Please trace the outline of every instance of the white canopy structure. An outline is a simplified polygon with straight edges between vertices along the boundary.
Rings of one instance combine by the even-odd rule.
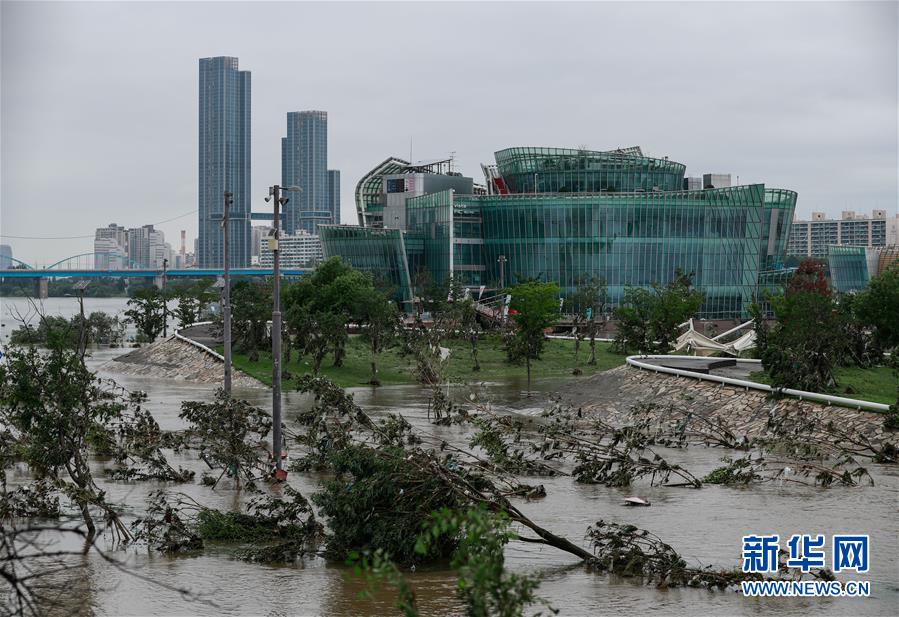
[[[718,339],[751,325],[752,322],[747,322],[714,338],[710,338],[696,331],[692,319],[687,322],[688,327],[686,331],[679,336],[675,344],[675,351],[685,351],[700,356],[708,356],[718,353],[725,353],[738,357],[742,352],[755,347],[755,333],[752,329],[735,340],[723,344]]]

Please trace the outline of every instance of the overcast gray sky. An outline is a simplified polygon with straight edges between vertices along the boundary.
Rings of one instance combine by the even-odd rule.
[[[799,191],[798,212],[885,209],[897,212],[897,8],[896,2],[762,3],[225,3],[20,3],[2,1],[2,186],[0,220],[3,235],[42,236],[92,235],[95,228],[113,222],[131,227],[161,221],[197,208],[198,57],[232,54],[252,73],[253,191],[260,211],[267,186],[280,180],[280,143],[289,110],[320,109],[329,111],[329,167],[341,169],[343,221],[354,222],[353,188],[360,175],[391,154],[407,158],[412,137],[416,161],[456,155],[459,169],[481,181],[478,163],[491,161],[495,151],[515,144],[606,149],[640,144],[647,152],[686,163],[688,175],[731,171],[743,183],[758,182]],[[92,240],[32,241],[3,238],[21,260],[42,263],[92,249]],[[179,229],[187,229],[190,249],[198,226],[195,214],[159,226],[177,250]]]

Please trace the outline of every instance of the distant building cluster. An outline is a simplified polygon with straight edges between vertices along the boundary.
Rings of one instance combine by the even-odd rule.
[[[116,270],[137,268],[162,269],[166,260],[169,267],[190,267],[194,257],[185,253],[183,244],[184,236],[182,231],[182,250],[178,253],[173,253],[171,245],[165,241],[164,233],[150,225],[133,228],[127,228],[113,223],[105,227],[96,229],[94,243],[94,268],[100,270]]]
[[[235,268],[249,267],[260,254],[257,233],[252,226],[252,220],[272,220],[272,214],[251,213],[251,73],[238,69],[238,59],[234,57],[213,57],[199,59],[199,184],[197,261],[200,267],[221,267],[224,262],[224,244],[220,227],[224,208],[225,191],[232,193],[229,228],[229,265]],[[281,185],[300,189],[283,194],[288,200],[283,206],[281,220],[284,233],[301,239],[300,244],[310,244],[309,236],[317,236],[320,225],[340,224],[340,171],[328,168],[328,120],[326,111],[311,110],[286,113],[286,135],[281,140]]]
[[[312,268],[321,262],[323,257],[322,244],[319,236],[301,229],[292,234],[281,234],[278,244],[280,252],[280,265],[285,268]],[[265,268],[271,268],[273,264],[273,254],[269,237],[262,237],[259,252],[259,265]]]
[[[853,211],[843,211],[840,219],[827,218],[823,212],[813,212],[809,220],[796,220],[792,222],[787,251],[789,255],[823,258],[828,257],[828,246],[879,247],[899,244],[899,215],[888,217],[886,210],[873,210],[870,216],[861,215]]]

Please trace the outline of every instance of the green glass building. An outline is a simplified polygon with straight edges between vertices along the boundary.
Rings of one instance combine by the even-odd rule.
[[[322,235],[326,255],[342,255],[355,266],[390,273],[404,302],[415,297],[411,282],[424,273],[437,282],[452,276],[472,288],[497,289],[527,277],[558,282],[564,296],[573,295],[581,277],[598,276],[607,280],[610,304],[618,305],[626,287],[668,283],[679,269],[693,275],[694,284],[707,295],[699,317],[711,319],[746,318],[749,304],[781,271],[797,196],[793,191],[767,188],[762,184],[703,190],[682,190],[685,165],[668,160],[645,157],[639,148],[600,152],[545,148],[510,148],[496,152],[496,164],[487,175],[488,194],[464,195],[448,190],[406,200],[406,229],[396,231],[392,252],[403,250],[406,260],[393,256],[376,264],[360,255],[368,241],[361,238],[380,230],[355,228],[356,246],[336,238],[342,228],[334,227]]]
[[[829,245],[827,249],[828,264],[833,288],[842,293],[852,293],[862,291],[873,277],[883,273],[883,271],[899,262],[899,246],[892,245],[876,247]]]

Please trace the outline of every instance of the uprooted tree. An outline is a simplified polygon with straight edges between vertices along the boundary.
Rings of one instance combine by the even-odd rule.
[[[224,475],[233,478],[239,487],[242,478],[249,483],[266,475],[265,439],[272,427],[272,421],[268,413],[244,400],[233,398],[219,388],[213,402],[184,401],[179,417],[188,423],[188,428],[176,440],[179,447],[197,450],[200,456],[210,468],[219,472],[217,477],[204,476],[204,482],[215,487]]]

